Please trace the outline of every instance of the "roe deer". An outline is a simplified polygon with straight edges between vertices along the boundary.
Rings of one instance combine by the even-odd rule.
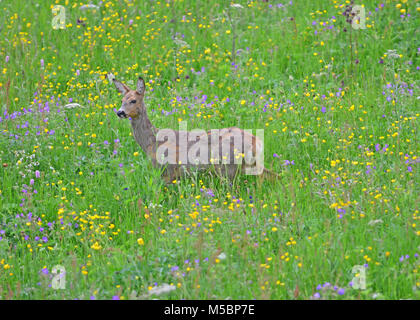
[[[214,169],[218,175],[226,176],[232,181],[239,171],[257,175],[264,173],[278,178],[277,174],[264,168],[263,161],[258,161],[258,157],[263,156],[263,145],[261,140],[248,132],[235,127],[206,131],[178,131],[167,129],[157,130],[148,118],[144,101],[145,89],[145,81],[140,77],[137,82],[136,90],[132,90],[127,86],[114,78],[112,80],[116,88],[122,95],[122,107],[116,112],[119,118],[130,118],[134,137],[136,141],[151,160],[154,166],[158,168],[164,168],[164,177],[167,183],[186,173],[191,173],[194,168],[199,170],[206,169]],[[166,140],[162,140],[160,133],[165,130],[173,132],[173,139],[169,140],[169,134],[165,134]],[[166,162],[159,157],[169,156]],[[202,148],[196,148],[199,142]],[[239,144],[234,142],[239,139]]]

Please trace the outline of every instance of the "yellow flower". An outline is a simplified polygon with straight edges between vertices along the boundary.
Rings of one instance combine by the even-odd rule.
[[[97,242],[96,242],[90,247],[95,250],[99,250],[103,247]]]
[[[138,240],[137,238],[137,243],[140,245],[144,245],[144,241],[143,238],[139,238]]]

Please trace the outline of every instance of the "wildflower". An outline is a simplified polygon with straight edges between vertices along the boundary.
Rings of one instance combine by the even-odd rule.
[[[100,250],[102,247],[97,241],[90,247],[95,250]]]
[[[217,258],[221,260],[227,259],[226,258],[226,254],[222,252]]]

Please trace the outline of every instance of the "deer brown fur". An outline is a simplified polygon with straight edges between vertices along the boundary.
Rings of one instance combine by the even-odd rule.
[[[160,141],[157,137],[159,131],[151,122],[148,117],[144,101],[145,89],[145,81],[140,77],[137,82],[136,90],[132,90],[124,84],[113,78],[113,82],[118,91],[123,95],[121,108],[117,111],[117,115],[121,118],[130,118],[133,134],[136,141],[151,160],[154,166],[158,168],[164,167],[164,178],[168,183],[186,173],[190,173],[194,170],[214,169],[217,174],[227,177],[232,180],[239,172],[244,173],[245,169],[253,166],[260,173],[268,173],[278,176],[265,168],[255,160],[253,163],[244,163],[244,161],[235,161],[235,157],[244,157],[245,153],[255,158],[264,151],[261,140],[248,132],[235,127],[221,129],[216,137],[213,130],[198,135],[190,131],[174,131],[176,138],[175,142],[165,141]],[[200,154],[197,152],[197,161],[183,163],[179,160],[183,159],[181,152],[189,152],[199,139],[207,139],[208,148],[211,152],[204,161],[199,161]],[[167,148],[168,152],[172,152],[174,158],[171,163],[163,165],[157,160],[158,148],[164,144]],[[232,141],[233,135],[240,135],[244,143],[240,145],[239,149],[235,149],[235,145]],[[182,149],[179,142],[181,135],[186,136],[186,148]],[[213,143],[218,139],[218,144]],[[216,153],[216,158],[211,157]]]

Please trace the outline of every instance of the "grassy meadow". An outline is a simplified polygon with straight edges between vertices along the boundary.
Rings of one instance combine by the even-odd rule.
[[[86,2],[63,0],[1,0],[0,14],[0,299],[406,299],[420,299],[419,145],[420,1],[410,0],[355,1],[364,5],[366,19],[352,26],[348,1],[324,0],[230,1],[198,0],[110,0]],[[132,136],[130,123],[115,116],[122,99],[107,77],[108,72],[134,89],[137,77],[142,76],[147,83],[145,101],[150,119],[156,127],[178,129],[179,121],[187,121],[189,129],[211,129],[235,126],[245,129],[264,129],[265,167],[281,175],[276,181],[266,180],[259,184],[256,176],[241,176],[231,183],[204,172],[166,184]],[[53,287],[59,273],[57,265],[65,269],[65,288]],[[358,286],[365,277],[366,289]]]

